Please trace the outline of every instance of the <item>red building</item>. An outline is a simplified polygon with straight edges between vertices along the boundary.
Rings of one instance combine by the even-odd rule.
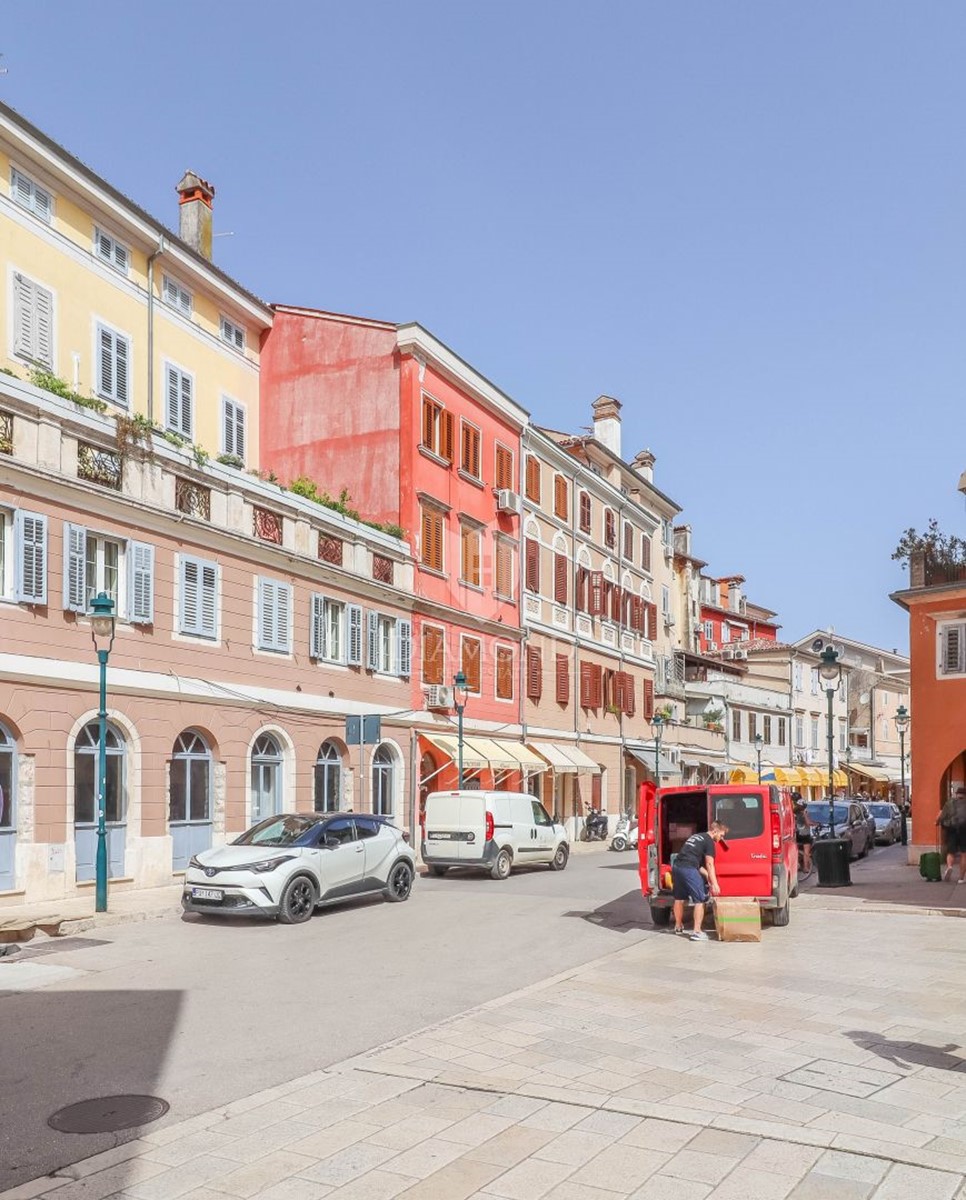
[[[748,602],[743,592],[744,577],[737,575],[715,579],[702,575],[699,580],[699,620],[698,629],[700,653],[712,653],[746,642],[776,641],[779,624],[775,621],[776,613]]]
[[[467,679],[465,768],[480,785],[522,783],[525,770],[545,767],[520,741],[521,679],[519,581],[520,541],[520,440],[528,413],[418,324],[401,325],[281,305],[262,349],[261,462],[286,485],[303,476],[332,498],[345,497],[363,518],[400,526],[413,548],[416,563],[413,637],[412,708],[426,717],[420,723],[420,787],[454,786],[455,742],[449,689],[461,669]]]

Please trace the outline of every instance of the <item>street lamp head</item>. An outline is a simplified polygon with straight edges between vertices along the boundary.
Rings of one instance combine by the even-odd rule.
[[[841,676],[841,667],[838,661],[838,655],[831,645],[827,645],[820,655],[820,664],[818,668],[819,674],[829,687],[834,689],[839,684]]]
[[[464,672],[460,670],[454,676],[453,682],[456,706],[461,707],[465,706],[468,692],[468,681]]]
[[[99,640],[108,639],[109,643],[106,649],[110,650],[113,643],[115,628],[114,603],[110,596],[101,591],[92,601],[90,611],[92,638],[96,648],[100,650]]]
[[[652,717],[650,722],[655,731],[659,735],[665,722],[663,715],[659,713],[655,713]]]
[[[756,751],[761,752],[764,742],[763,735],[759,733],[754,737],[754,742],[756,749]]]
[[[910,714],[904,705],[900,705],[895,716],[895,721],[897,728],[900,733],[904,733],[908,728],[911,718]]]

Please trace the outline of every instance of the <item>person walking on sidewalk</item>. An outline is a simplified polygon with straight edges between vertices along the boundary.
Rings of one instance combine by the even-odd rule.
[[[942,830],[946,853],[946,868],[943,879],[950,881],[957,858],[959,862],[959,883],[966,883],[966,787],[960,786],[953,797],[948,800],[941,811],[937,823]]]
[[[707,935],[702,929],[705,906],[710,895],[717,896],[720,892],[715,870],[716,845],[727,835],[727,826],[716,821],[711,823],[708,831],[694,834],[688,838],[676,856],[672,869],[674,933],[684,934],[684,905],[689,902],[693,905],[693,931],[690,936],[691,941],[707,941]]]

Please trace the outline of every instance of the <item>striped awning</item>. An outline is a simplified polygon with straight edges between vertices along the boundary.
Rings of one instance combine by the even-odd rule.
[[[803,786],[820,788],[824,786],[824,778],[822,772],[815,768],[811,767],[802,766],[798,768],[802,781]]]
[[[585,772],[600,773],[601,767],[575,745],[570,743],[541,742],[533,741],[528,747],[542,757],[557,774]]]
[[[858,774],[875,782],[887,783],[891,781],[890,775],[884,770],[861,763],[852,762],[849,766],[849,770],[854,773]]]
[[[479,771],[488,768],[495,771],[515,771],[520,770],[535,773],[547,770],[547,763],[521,743],[516,743],[506,740],[475,736],[463,738],[463,764],[465,770]],[[458,738],[452,735],[435,733],[421,733],[425,739],[441,751],[454,762],[458,762],[459,750]]]
[[[804,786],[799,768],[788,766],[778,766],[763,764],[762,771],[762,782],[773,782],[782,787],[797,788]]]

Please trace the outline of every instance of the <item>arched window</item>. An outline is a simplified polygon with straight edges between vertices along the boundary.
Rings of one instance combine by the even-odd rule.
[[[16,751],[14,741],[8,730],[0,723],[0,831],[14,829],[14,791]]]
[[[395,787],[395,760],[389,747],[381,744],[374,753],[372,765],[372,811],[378,815],[393,816]]]
[[[251,770],[252,816],[253,821],[259,821],[282,811],[283,790],[282,785],[282,767],[283,761],[281,748],[277,740],[270,734],[262,734],[256,739],[252,751]]]
[[[97,797],[99,789],[99,753],[100,743],[99,722],[95,720],[85,726],[77,737],[74,754],[74,818],[76,824],[94,824],[97,819]],[[106,730],[105,820],[109,823],[121,823],[124,819],[124,770],[125,742],[119,731],[109,723]]]
[[[189,730],[182,733],[175,742],[170,771],[169,798],[169,822],[206,822],[210,820],[211,806],[211,755],[205,740],[196,732]]]
[[[342,798],[342,755],[334,742],[328,740],[322,744],[319,750],[314,771],[314,807],[316,812],[334,812],[340,810]]]

